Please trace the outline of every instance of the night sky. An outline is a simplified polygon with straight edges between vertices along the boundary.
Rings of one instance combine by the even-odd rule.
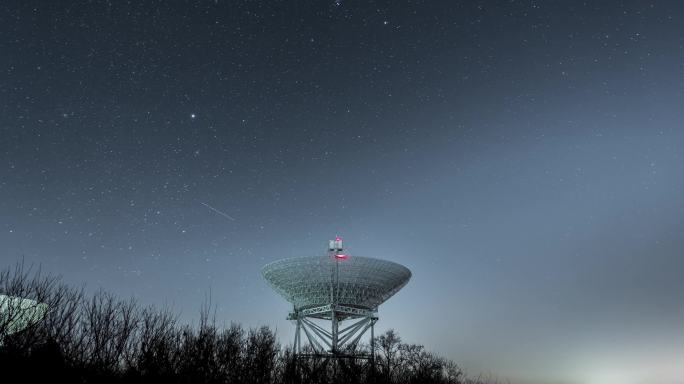
[[[295,328],[285,320],[290,305],[272,291],[260,275],[260,266],[282,257],[324,255],[327,240],[342,235],[351,254],[383,258],[407,265],[414,274],[408,285],[379,309],[378,332],[394,327],[405,341],[415,342],[456,361],[472,375],[482,372],[524,383],[615,384],[676,383],[684,374],[684,157],[684,5],[679,1],[429,1],[313,0],[117,1],[3,1],[0,5],[0,263],[3,268],[22,259],[89,291],[102,288],[146,305],[170,306],[184,321],[196,324],[201,303],[210,295],[220,322],[275,326],[282,343],[290,342]]]

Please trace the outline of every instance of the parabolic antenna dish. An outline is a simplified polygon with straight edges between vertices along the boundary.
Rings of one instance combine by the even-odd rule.
[[[305,309],[323,305],[330,303],[333,290],[337,290],[337,304],[364,309],[374,309],[397,292],[409,281],[411,274],[409,269],[399,264],[389,261],[372,258],[341,255],[345,257],[337,260],[328,256],[291,258],[276,261],[265,265],[262,269],[262,274],[276,292],[292,303],[297,310]],[[337,277],[333,277],[337,272],[335,268],[339,268],[339,289]]]
[[[48,309],[47,305],[30,299],[4,295],[0,294],[0,336],[6,336],[21,331],[43,319]]]

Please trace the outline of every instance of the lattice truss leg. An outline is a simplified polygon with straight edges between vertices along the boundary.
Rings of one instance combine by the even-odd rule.
[[[293,319],[296,323],[295,340],[295,349],[296,353],[301,354],[302,350],[302,333],[315,355],[341,354],[347,351],[353,351],[357,347],[359,342],[365,333],[370,329],[373,331],[374,326],[377,321],[377,317],[370,316],[348,319],[344,321],[328,320],[322,320],[326,323],[332,324],[330,331],[317,323],[315,318],[301,315]],[[373,332],[370,333],[372,338]]]

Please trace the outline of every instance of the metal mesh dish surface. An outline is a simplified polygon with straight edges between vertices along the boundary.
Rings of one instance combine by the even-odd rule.
[[[339,287],[337,304],[369,309],[373,309],[385,301],[406,285],[411,276],[410,270],[400,264],[385,260],[355,256],[351,256],[347,259],[338,261],[339,273]],[[327,304],[331,303],[331,283],[335,269],[335,259],[328,256],[304,257],[284,259],[272,262],[264,266],[261,271],[263,276],[273,288],[277,292],[295,306],[298,310]]]

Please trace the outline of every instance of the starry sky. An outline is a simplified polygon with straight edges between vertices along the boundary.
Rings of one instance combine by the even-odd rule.
[[[20,1],[0,3],[0,261],[3,267],[22,259],[92,292],[98,288],[177,311],[183,321],[196,322],[201,302],[210,296],[220,322],[274,326],[284,344],[292,339],[293,326],[285,320],[289,305],[268,288],[258,271],[263,264],[284,257],[323,255],[328,238],[343,236],[350,254],[400,261],[413,271],[413,279],[380,309],[379,331],[394,327],[402,337],[455,360],[471,374],[486,373],[518,383],[569,384],[650,384],[682,380],[684,355],[684,198],[684,6],[678,1],[518,1],[398,0]]]

